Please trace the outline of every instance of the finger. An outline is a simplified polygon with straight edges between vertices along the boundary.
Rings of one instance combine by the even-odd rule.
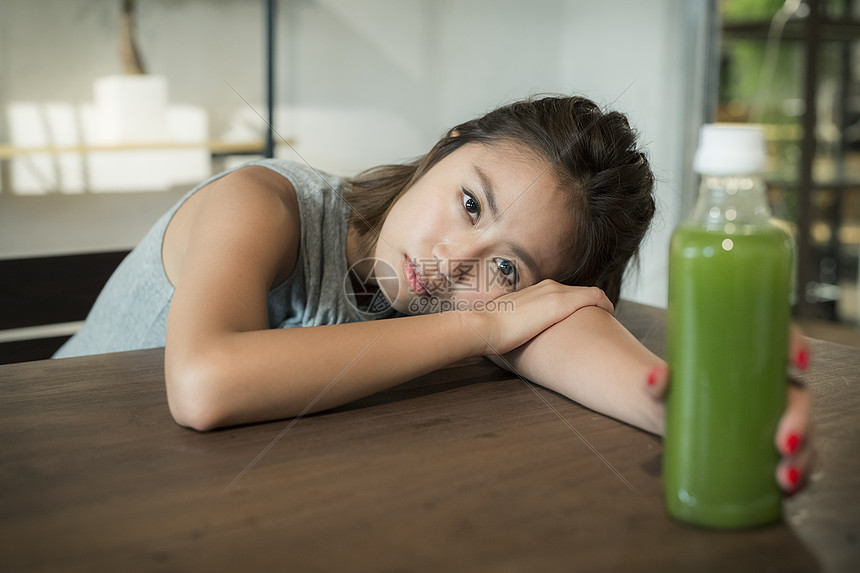
[[[609,298],[604,295],[605,302],[601,305],[601,308],[604,308],[607,312],[613,316],[615,316],[615,309],[614,305]]]
[[[790,456],[781,460],[776,469],[776,479],[781,489],[788,495],[792,495],[803,489],[808,482],[814,463],[815,455],[811,448],[804,448],[795,455]]]
[[[586,287],[565,285],[551,279],[545,279],[521,290],[510,293],[505,296],[514,296],[527,293],[531,296],[541,296],[537,293],[560,293],[573,303],[574,311],[590,306],[595,306],[605,310],[614,316],[615,312],[614,305],[602,289],[595,286]]]
[[[600,302],[599,306],[604,309],[612,315],[615,316],[615,309],[614,305],[602,289],[600,289],[597,287],[591,287],[596,289],[599,293]]]
[[[809,366],[810,354],[810,347],[808,339],[803,335],[801,330],[797,325],[792,323],[790,327],[789,348],[789,356],[791,361],[794,366],[801,370],[807,370]]]
[[[662,399],[668,387],[669,377],[668,367],[664,362],[651,367],[647,374],[646,383],[646,387],[649,394],[656,399]]]
[[[574,289],[574,293],[576,297],[578,305],[578,309],[588,306],[596,306],[603,309],[614,316],[615,312],[614,306],[603,290],[598,287],[569,287]]]
[[[776,446],[782,455],[786,457],[794,455],[802,449],[807,440],[810,420],[811,396],[807,388],[797,381],[790,380],[788,392],[786,409],[778,425],[776,436]]]

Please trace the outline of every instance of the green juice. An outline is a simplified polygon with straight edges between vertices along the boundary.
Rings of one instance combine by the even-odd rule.
[[[774,475],[779,456],[774,442],[777,425],[786,403],[786,379],[792,263],[792,249],[789,237],[778,227],[760,226],[748,234],[708,230],[700,225],[688,224],[675,229],[670,246],[667,355],[672,379],[667,404],[663,471],[668,511],[680,520],[711,527],[741,527],[767,523],[780,518],[782,496]]]

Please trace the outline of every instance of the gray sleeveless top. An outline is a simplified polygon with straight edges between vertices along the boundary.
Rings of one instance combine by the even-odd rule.
[[[270,328],[286,328],[360,321],[369,318],[354,307],[355,295],[347,275],[346,236],[350,208],[341,196],[350,188],[344,179],[286,160],[269,159],[245,164],[264,166],[284,176],[292,183],[297,195],[301,222],[301,245],[295,269],[289,278],[268,292],[268,324]],[[236,169],[214,176],[193,189],[159,219],[133,251],[125,258],[104,287],[81,329],[56,352],[54,358],[103,353],[164,346],[168,313],[174,291],[164,271],[161,255],[164,233],[173,215],[188,198],[205,185]],[[375,318],[397,315],[393,311]]]

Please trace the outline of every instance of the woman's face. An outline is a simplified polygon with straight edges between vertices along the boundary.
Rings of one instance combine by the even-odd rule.
[[[548,162],[508,144],[481,145],[467,144],[450,154],[434,166],[396,201],[382,227],[375,251],[376,269],[385,268],[395,274],[387,280],[377,271],[377,282],[395,309],[408,314],[475,308],[503,294],[526,287],[549,277],[558,277],[563,270],[572,229],[566,199],[559,189]]]

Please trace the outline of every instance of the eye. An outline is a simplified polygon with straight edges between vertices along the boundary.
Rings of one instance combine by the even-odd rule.
[[[462,196],[463,206],[465,210],[474,221],[480,216],[481,208],[477,198],[470,192],[464,188],[462,189],[463,197]]]
[[[494,262],[495,262],[499,272],[506,280],[509,284],[515,286],[519,283],[519,278],[516,266],[512,261],[502,258],[494,258]]]

